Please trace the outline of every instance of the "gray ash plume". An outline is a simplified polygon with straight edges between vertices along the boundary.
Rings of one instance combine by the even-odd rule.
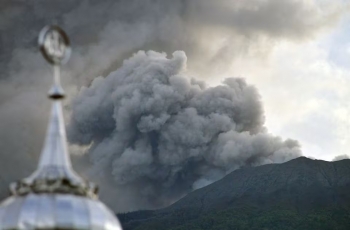
[[[204,82],[193,79],[186,75],[187,56],[181,51],[174,52],[169,60],[164,53],[139,51],[129,59],[124,61],[122,67],[105,78],[97,77],[88,88],[82,88],[72,104],[72,114],[68,129],[69,138],[72,143],[89,146],[88,155],[92,165],[92,174],[113,179],[114,183],[120,186],[134,187],[141,198],[151,202],[154,207],[167,205],[194,189],[202,187],[222,177],[233,170],[245,166],[253,166],[270,163],[280,163],[302,155],[298,143],[292,140],[284,141],[267,133],[264,123],[264,118],[261,100],[256,88],[248,84],[242,78],[228,78],[220,86],[206,87]]]

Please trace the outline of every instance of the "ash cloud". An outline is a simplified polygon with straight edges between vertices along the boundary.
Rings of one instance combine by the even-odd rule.
[[[88,154],[92,164],[92,174],[112,178],[117,186],[134,186],[138,196],[147,201],[154,207],[164,206],[193,190],[201,187],[221,178],[228,173],[243,166],[254,166],[269,163],[280,163],[302,155],[298,143],[292,140],[284,141],[267,133],[264,123],[263,109],[260,97],[255,88],[240,78],[228,78],[219,86],[207,88],[203,82],[193,79],[186,75],[186,67],[187,57],[183,51],[176,51],[171,58],[167,58],[165,53],[139,51],[129,59],[125,60],[121,68],[111,73],[105,78],[96,78],[89,87],[82,89],[72,103],[72,114],[68,130],[70,142],[81,145],[91,145]]]
[[[122,65],[122,61],[133,53],[141,49],[163,51],[171,53],[177,50],[184,50],[188,56],[188,71],[197,75],[202,80],[209,80],[235,62],[237,58],[254,58],[268,55],[277,41],[288,40],[298,42],[310,39],[321,31],[332,27],[344,13],[346,8],[340,1],[330,1],[324,5],[316,1],[288,0],[281,1],[277,0],[264,1],[258,0],[241,1],[229,0],[182,0],[178,1],[168,0],[95,0],[85,1],[37,0],[33,1],[15,0],[1,0],[0,5],[0,123],[0,174],[5,176],[0,176],[0,198],[6,194],[8,183],[25,176],[35,167],[44,138],[45,128],[49,112],[49,105],[44,96],[51,83],[50,70],[41,57],[36,47],[37,34],[44,25],[55,23],[64,28],[70,36],[73,47],[73,54],[69,63],[64,67],[62,81],[70,99],[82,85],[89,85],[96,76],[105,76]],[[123,186],[123,192],[110,185],[109,177],[105,181],[101,181],[104,198],[119,211],[153,206],[136,199],[133,187]],[[163,127],[167,117],[150,117],[143,118],[139,128],[147,133],[149,128],[146,124],[152,123],[154,127]],[[200,187],[222,175],[222,170],[213,170],[192,186]],[[83,158],[74,157],[75,165],[83,172],[88,171],[89,165]],[[69,114],[72,106],[68,100],[65,114]],[[106,132],[114,127],[108,126],[99,128]],[[199,88],[203,88],[202,83],[193,81]],[[103,119],[104,115],[95,115]],[[20,165],[12,168],[8,165]],[[121,194],[123,199],[116,198]]]
[[[274,43],[280,40],[288,40],[301,41],[315,36],[318,32],[335,24],[347,9],[340,1],[333,1],[323,4],[311,1],[295,0],[271,0],[267,1],[257,0],[240,1],[230,0],[182,0],[178,1],[166,0],[112,0],[100,1],[96,0],[84,1],[73,0],[64,2],[57,0],[48,1],[42,0],[27,2],[20,0],[5,0],[0,2],[1,16],[0,30],[4,32],[1,37],[0,67],[4,70],[0,78],[7,78],[7,70],[23,84],[32,84],[41,77],[34,74],[22,76],[22,72],[31,68],[37,69],[37,60],[38,53],[34,51],[37,33],[46,24],[56,23],[63,27],[71,37],[74,50],[73,55],[68,67],[72,82],[80,85],[88,83],[96,76],[109,73],[119,67],[123,59],[140,49],[145,50],[151,49],[171,53],[180,49],[185,51],[189,58],[189,66],[197,71],[204,69],[210,63],[223,66],[232,62],[235,58],[240,56],[249,57],[267,54],[273,47]]]

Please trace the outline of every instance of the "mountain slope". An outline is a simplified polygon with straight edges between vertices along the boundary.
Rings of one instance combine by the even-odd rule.
[[[244,220],[248,223],[258,223],[267,215],[269,219],[277,223],[288,216],[289,221],[295,223],[300,227],[284,229],[302,229],[300,226],[308,226],[312,229],[313,224],[318,224],[336,213],[332,220],[342,224],[350,222],[350,160],[345,160],[334,162],[328,162],[301,157],[285,163],[266,165],[253,168],[245,168],[234,171],[222,179],[208,186],[193,192],[167,208],[155,211],[143,211],[120,215],[121,220],[124,225],[125,229],[150,229],[168,229],[175,226],[183,227],[189,224],[195,224],[187,227],[192,229],[209,219],[214,223],[223,216],[228,220]],[[331,222],[326,220],[322,226],[327,227]],[[215,225],[210,228],[197,228],[200,229],[215,229]],[[345,218],[345,222],[336,219],[338,218]],[[236,228],[244,230],[243,226]],[[290,227],[292,223],[284,225]],[[333,230],[336,227],[332,225]]]

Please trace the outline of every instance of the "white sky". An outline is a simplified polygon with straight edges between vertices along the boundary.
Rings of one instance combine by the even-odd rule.
[[[266,126],[270,133],[286,138],[290,138],[298,140],[302,146],[304,156],[327,160],[331,160],[336,156],[344,154],[350,155],[350,35],[350,17],[345,17],[335,29],[327,31],[311,40],[304,42],[279,42],[265,61],[243,60],[235,62],[230,73],[246,78],[249,83],[256,85],[262,97],[266,118]]]

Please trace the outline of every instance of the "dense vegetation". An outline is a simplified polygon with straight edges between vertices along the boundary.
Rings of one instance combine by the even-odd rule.
[[[126,230],[134,229],[135,230],[346,230],[350,229],[350,209],[342,207],[332,207],[321,210],[314,210],[304,213],[294,209],[287,209],[283,207],[275,207],[267,210],[263,210],[257,207],[249,206],[232,208],[221,211],[213,211],[202,215],[193,210],[181,211],[163,216],[158,216],[154,218],[147,219],[149,213],[145,212],[134,213],[142,219],[142,223],[135,221],[127,223],[129,221],[122,215],[120,216]]]

